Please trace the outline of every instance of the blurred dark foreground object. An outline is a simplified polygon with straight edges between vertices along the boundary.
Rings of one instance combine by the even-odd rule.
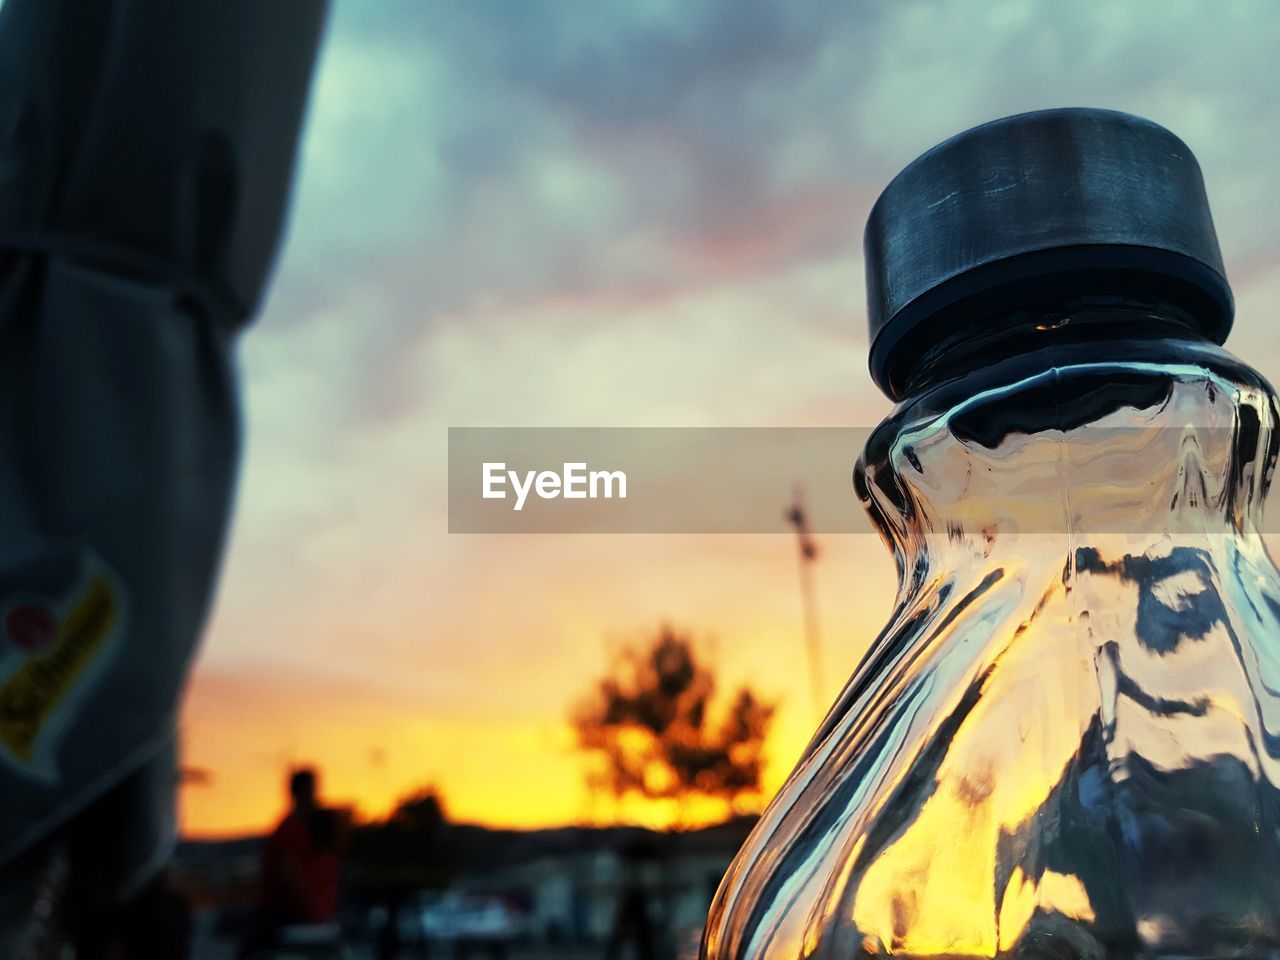
[[[182,910],[159,879],[174,839],[175,725],[182,687],[212,597],[236,475],[240,428],[234,362],[236,335],[260,304],[282,232],[299,133],[327,4],[322,0],[170,0],[4,0],[0,19],[0,956],[18,959],[57,949],[59,918],[67,923],[79,957],[182,956]],[[153,909],[157,933],[173,920],[175,953],[139,953],[122,931]]]

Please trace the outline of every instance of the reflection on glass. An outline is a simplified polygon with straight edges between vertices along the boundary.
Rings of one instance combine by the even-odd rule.
[[[1280,948],[1280,580],[1258,534],[1259,511],[1275,456],[1276,397],[1264,380],[1220,349],[1198,341],[1169,339],[1047,345],[937,383],[909,399],[874,433],[858,465],[855,485],[897,560],[901,584],[896,609],[725,878],[710,914],[703,949],[709,958],[1236,956]]]

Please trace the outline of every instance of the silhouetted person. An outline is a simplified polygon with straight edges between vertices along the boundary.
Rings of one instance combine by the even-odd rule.
[[[605,951],[606,960],[615,960],[628,955],[623,951],[626,945],[631,945],[635,948],[630,955],[638,960],[652,960],[656,956],[654,931],[649,915],[649,896],[641,875],[641,864],[655,853],[643,840],[637,840],[622,850],[622,856],[627,866],[627,882],[621,893],[612,931]]]
[[[377,932],[375,946],[377,960],[398,960],[401,948],[399,930],[402,898],[402,892],[398,886],[392,888],[387,894],[384,906],[386,913],[384,922]]]
[[[246,954],[277,944],[285,927],[333,924],[337,921],[342,852],[341,825],[336,811],[322,807],[317,800],[317,778],[314,769],[303,767],[290,772],[288,784],[291,808],[264,843],[261,866],[261,887],[262,909],[257,926],[246,946]]]
[[[309,924],[333,922],[337,916],[340,864],[336,817],[333,811],[322,809],[317,802],[316,772],[308,767],[292,771],[289,780],[291,808],[264,845],[262,868],[262,890],[264,905],[283,924]]]

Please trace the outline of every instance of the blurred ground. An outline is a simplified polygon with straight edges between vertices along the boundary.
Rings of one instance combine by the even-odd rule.
[[[603,956],[603,949],[596,947],[558,946],[552,947],[544,946],[513,947],[506,955],[506,960],[600,960]],[[198,938],[193,947],[192,960],[235,960],[235,945],[230,941],[206,936]],[[399,960],[453,960],[455,955],[451,948],[438,948],[426,955],[417,948],[405,948]],[[350,947],[350,960],[374,960],[375,955],[371,946],[366,944]],[[473,951],[470,956],[479,960],[489,960],[489,955],[482,951]]]

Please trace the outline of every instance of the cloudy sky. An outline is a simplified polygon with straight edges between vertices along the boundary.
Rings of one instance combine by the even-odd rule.
[[[187,762],[213,771],[213,782],[184,791],[185,828],[204,835],[260,828],[280,810],[282,764],[308,759],[323,766],[329,795],[376,814],[405,791],[436,782],[456,818],[535,826],[615,815],[661,824],[670,811],[643,806],[604,811],[589,800],[565,715],[614,648],[670,621],[701,636],[727,684],[746,680],[782,703],[770,752],[769,785],[783,778],[815,720],[803,662],[794,544],[783,534],[754,537],[465,537],[446,534],[445,437],[448,426],[869,426],[889,409],[868,378],[860,235],[871,201],[900,166],[946,136],[995,117],[1049,106],[1102,106],[1142,114],[1175,130],[1201,159],[1240,313],[1230,347],[1279,380],[1280,228],[1274,210],[1280,187],[1280,19],[1272,2],[1052,3],[1023,0],[768,3],[757,0],[663,0],[624,4],[336,0],[304,142],[290,235],[265,312],[242,346],[249,443],[223,588],[185,710]],[[816,576],[830,697],[888,614],[894,585],[891,558],[873,536],[827,537]]]

